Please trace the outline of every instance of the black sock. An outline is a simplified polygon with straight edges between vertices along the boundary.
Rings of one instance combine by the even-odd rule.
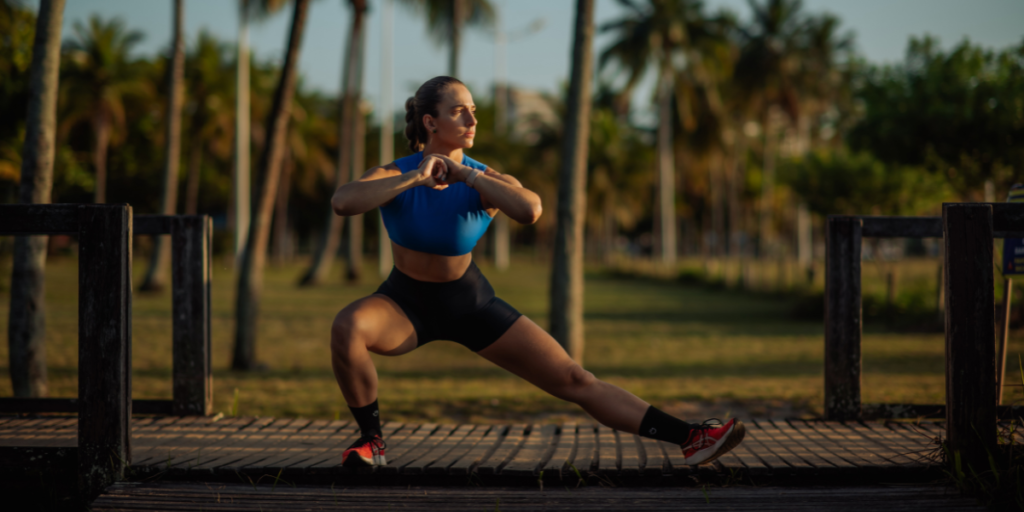
[[[371,404],[361,407],[349,407],[361,430],[363,436],[382,435],[380,420],[379,416],[378,401],[374,400]]]
[[[679,445],[681,445],[688,439],[691,428],[691,425],[679,419],[669,415],[651,405],[642,419],[638,435]]]

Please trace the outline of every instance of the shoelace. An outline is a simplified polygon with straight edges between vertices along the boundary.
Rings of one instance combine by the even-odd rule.
[[[377,436],[362,436],[357,442],[357,446],[362,446],[368,443],[376,442],[379,450],[383,450],[386,449],[386,442],[381,437]]]
[[[710,418],[701,423],[703,424],[693,426],[692,429],[697,431],[699,437],[686,445],[687,446],[691,446],[699,442],[703,447],[707,439],[707,433],[710,429],[723,426],[724,424],[720,419],[714,418]]]

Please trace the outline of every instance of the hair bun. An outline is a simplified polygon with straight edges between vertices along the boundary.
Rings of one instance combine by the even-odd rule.
[[[409,97],[405,103],[406,116],[406,122],[410,121],[414,118],[415,114],[415,97]]]

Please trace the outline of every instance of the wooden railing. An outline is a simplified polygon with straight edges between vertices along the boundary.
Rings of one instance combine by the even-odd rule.
[[[206,415],[212,409],[212,385],[210,355],[210,293],[212,228],[209,216],[179,216],[141,215],[134,218],[129,205],[0,205],[0,235],[43,235],[66,234],[77,236],[79,246],[79,396],[75,398],[0,398],[0,412],[77,412],[79,416],[77,456],[82,489],[93,489],[115,480],[130,463],[130,420],[132,412],[183,415]],[[137,234],[172,236],[173,400],[131,400],[132,235]],[[65,458],[71,456],[66,448],[48,450],[37,448],[30,450],[38,463],[45,464],[48,457]],[[17,449],[4,456],[18,457]]]
[[[863,237],[892,238],[944,238],[944,217],[900,217],[830,216],[827,221],[825,315],[825,419],[847,421],[873,416],[889,417],[948,414],[950,401],[949,386],[950,378],[947,374],[947,404],[919,405],[897,404],[877,404],[866,406],[861,403],[861,341],[863,317],[861,307],[861,242]],[[993,238],[1024,238],[1024,206],[1004,203],[975,203],[968,205],[944,205],[944,209],[950,206],[988,208],[992,222],[988,233],[987,250],[990,294],[993,269],[991,259]],[[961,293],[950,289],[949,244],[947,239],[945,270],[947,337],[951,315],[948,305],[951,293]],[[990,298],[988,313],[992,329],[994,329],[994,307]],[[995,390],[995,381],[984,389]],[[991,339],[994,348],[994,330]],[[999,408],[1005,412],[1010,408]]]

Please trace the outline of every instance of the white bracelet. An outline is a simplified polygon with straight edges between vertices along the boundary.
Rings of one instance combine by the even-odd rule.
[[[466,184],[472,188],[475,188],[474,183],[476,179],[483,172],[477,169],[470,169],[470,175],[465,179]]]

